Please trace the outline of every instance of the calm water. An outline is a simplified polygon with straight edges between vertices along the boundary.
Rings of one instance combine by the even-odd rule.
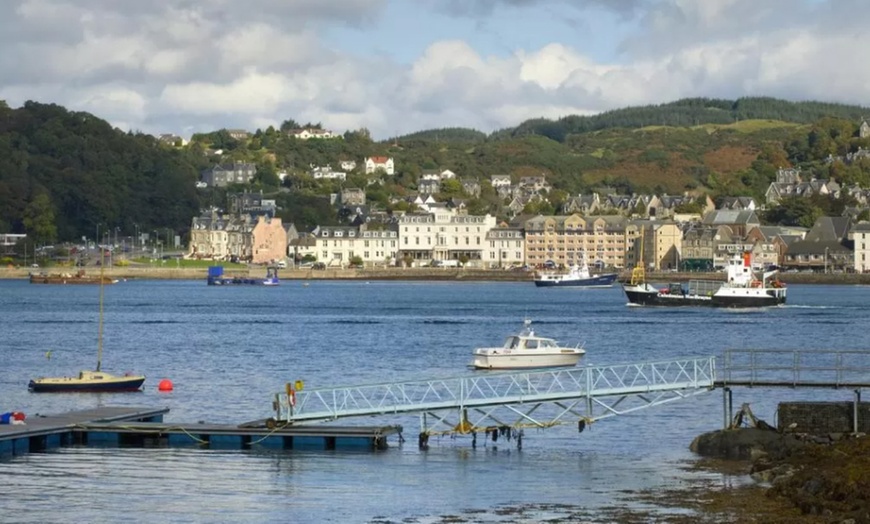
[[[285,282],[279,287],[210,287],[199,281],[129,281],[105,288],[104,369],[111,372],[136,371],[148,376],[144,393],[45,395],[27,393],[26,384],[32,376],[69,374],[95,366],[99,288],[87,286],[38,286],[19,281],[0,281],[0,412],[19,410],[30,416],[105,405],[168,406],[167,421],[238,423],[271,416],[271,398],[286,382],[301,379],[311,388],[465,374],[473,347],[499,343],[530,317],[542,335],[586,346],[588,363],[605,364],[720,354],[727,348],[802,349],[867,349],[867,339],[852,334],[870,332],[867,287],[791,286],[788,306],[766,310],[659,309],[627,307],[621,290],[544,290],[527,283],[445,283]],[[506,522],[513,517],[497,515],[499,508],[541,504],[572,505],[595,513],[599,508],[630,504],[625,492],[662,487],[699,474],[683,472],[678,466],[693,456],[687,449],[694,435],[722,426],[721,393],[716,392],[602,421],[580,434],[570,425],[526,433],[521,451],[506,441],[471,447],[470,437],[432,438],[428,452],[416,449],[417,417],[357,422],[404,424],[406,444],[391,437],[389,450],[380,453],[219,451],[164,449],[66,449],[0,462],[0,520],[20,522],[117,522],[123,508],[137,522],[262,522],[267,520],[317,522],[434,522],[448,514],[482,522]],[[750,402],[756,415],[772,422],[778,400],[804,398],[851,399],[849,392],[735,390],[735,403]],[[176,388],[169,394],[156,391],[161,378],[171,378]],[[547,517],[544,511],[529,521]]]

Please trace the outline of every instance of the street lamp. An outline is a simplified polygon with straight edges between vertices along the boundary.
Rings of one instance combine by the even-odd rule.
[[[829,248],[825,247],[824,269],[824,273],[827,274],[828,272],[828,254]]]

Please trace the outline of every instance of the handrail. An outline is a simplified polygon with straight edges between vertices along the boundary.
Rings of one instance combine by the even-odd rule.
[[[715,376],[715,357],[697,357],[675,360],[650,361],[640,363],[502,372],[485,372],[442,378],[295,391],[290,395],[284,392],[275,395],[276,419],[291,422],[322,421],[354,416],[407,413],[420,413],[435,410],[466,409],[487,406],[501,406],[540,402],[555,402],[612,396],[639,395],[687,390],[707,390],[713,387]]]
[[[870,351],[852,350],[789,350],[729,349],[724,352],[722,366],[720,366],[722,385],[752,385],[756,384],[775,385],[820,385],[836,387],[870,385]]]

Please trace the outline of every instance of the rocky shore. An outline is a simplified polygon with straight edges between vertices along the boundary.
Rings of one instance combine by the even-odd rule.
[[[619,522],[719,523],[732,522],[747,522],[789,524],[870,524],[870,438],[863,434],[840,433],[821,435],[786,433],[771,429],[738,428],[711,432],[697,437],[689,447],[702,457],[699,461],[686,465],[686,469],[721,475],[726,480],[714,483],[701,481],[657,492],[636,494],[636,498],[660,508],[667,516],[663,518],[659,512],[626,511],[611,515]]]

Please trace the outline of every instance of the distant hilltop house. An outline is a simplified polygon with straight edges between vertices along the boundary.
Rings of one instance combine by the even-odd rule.
[[[157,137],[159,142],[168,145],[176,147],[181,147],[187,145],[188,141],[182,137],[174,134],[162,134]]]
[[[322,166],[318,166],[310,165],[310,174],[315,179],[323,179],[346,180],[346,174],[347,173],[333,170],[330,165]]]
[[[301,129],[291,129],[287,131],[287,135],[292,138],[303,140],[316,139],[329,139],[340,138],[341,135],[336,134],[331,131],[317,128],[303,128]]]
[[[371,174],[377,172],[379,169],[388,175],[395,175],[394,162],[393,157],[379,156],[367,157],[364,162],[365,166],[365,174]]]
[[[201,181],[205,183],[207,187],[224,187],[230,184],[243,184],[250,183],[256,174],[257,170],[255,165],[252,163],[236,161],[232,163],[216,165],[201,172]]]
[[[340,160],[339,163],[340,168],[345,172],[352,171],[356,168],[357,162],[353,160]]]
[[[230,137],[236,140],[246,140],[250,137],[250,133],[248,131],[241,129],[225,129]]]

